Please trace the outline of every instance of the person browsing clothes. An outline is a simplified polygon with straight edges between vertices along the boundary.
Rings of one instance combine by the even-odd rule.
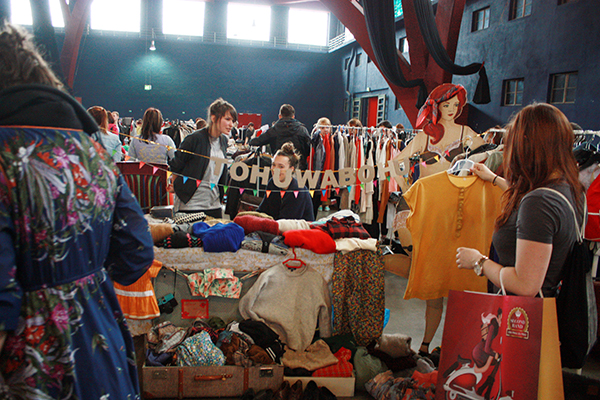
[[[186,137],[175,154],[175,158],[169,162],[171,171],[176,175],[173,185],[175,193],[175,209],[180,212],[192,213],[203,212],[207,215],[216,218],[222,218],[221,200],[223,199],[227,176],[227,169],[224,162],[227,147],[227,136],[233,127],[238,115],[236,109],[229,103],[220,97],[210,105],[208,112],[208,126],[191,134]],[[221,159],[223,162],[218,163],[215,159]]]
[[[554,297],[564,263],[577,238],[576,226],[572,211],[559,194],[542,188],[550,188],[562,193],[576,211],[579,225],[583,224],[585,195],[583,186],[579,180],[577,163],[573,153],[574,133],[565,115],[556,107],[543,103],[536,103],[523,108],[509,123],[505,138],[506,142],[504,164],[505,178],[498,176],[483,164],[475,164],[471,171],[479,177],[504,189],[502,212],[497,219],[492,244],[498,256],[498,262],[492,261],[475,249],[463,247],[457,249],[456,261],[459,268],[474,269],[478,275],[486,277],[499,288],[502,281],[507,292],[522,296],[535,296],[542,290],[544,297]]]
[[[265,197],[256,211],[265,213],[276,219],[302,219],[308,221],[314,221],[314,215],[312,201],[307,187],[299,188],[297,179],[292,176],[299,164],[300,156],[291,142],[286,142],[276,153],[271,168],[273,177],[269,180],[266,190],[271,191],[270,195]],[[288,186],[282,187],[276,186],[275,179]],[[281,191],[286,191],[282,198]]]

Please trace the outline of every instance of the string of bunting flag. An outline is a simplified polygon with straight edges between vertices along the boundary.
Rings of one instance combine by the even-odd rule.
[[[375,167],[370,165],[364,165],[359,168],[345,168],[337,170],[314,171],[306,170],[296,170],[295,175],[299,187],[308,186],[311,197],[317,189],[325,196],[328,190],[334,190],[338,196],[341,188],[346,189],[350,192],[353,187],[360,187],[364,190],[366,184],[372,183],[375,187],[378,181],[375,177]],[[250,167],[242,162],[236,162],[226,159],[207,156],[182,149],[174,149],[173,147],[135,136],[122,134],[132,140],[139,140],[151,144],[164,147],[168,150],[172,149],[195,156],[207,158],[216,163],[215,171],[219,171],[222,164],[230,165],[229,172],[233,179],[239,181],[246,180],[250,175],[250,183],[255,184],[258,179],[262,179],[263,185],[267,184],[271,170],[267,167],[254,165]],[[386,179],[390,181],[392,177],[397,180],[402,178],[409,184],[409,174],[414,173],[415,162],[411,167],[410,159],[396,160],[391,159],[384,164],[377,164],[379,175],[379,180]],[[289,169],[284,180],[280,182],[277,168],[274,175],[274,184],[280,188],[282,198],[288,190],[283,189],[288,187],[292,177],[291,171]],[[153,165],[153,175],[159,170],[165,171],[169,177],[174,176],[182,178],[184,183],[189,179],[195,180],[198,187],[203,180],[177,173]],[[257,196],[257,190],[219,184],[210,182],[211,189],[217,186],[223,186],[225,191],[232,187],[239,190],[240,194],[247,190],[253,190],[254,195]],[[440,156],[436,155],[422,160],[419,163],[422,168],[427,168],[427,162],[432,160],[439,161]],[[146,163],[126,154],[125,161],[139,161],[141,169]],[[300,190],[290,191],[297,197]],[[322,175],[322,182],[318,186],[318,181]],[[271,195],[271,191],[266,191],[267,197]]]

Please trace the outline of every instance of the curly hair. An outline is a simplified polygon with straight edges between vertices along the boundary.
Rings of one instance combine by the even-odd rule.
[[[13,86],[24,84],[45,84],[59,89],[64,90],[64,85],[56,76],[35,45],[30,34],[22,28],[8,23],[5,23],[0,30],[0,90]]]

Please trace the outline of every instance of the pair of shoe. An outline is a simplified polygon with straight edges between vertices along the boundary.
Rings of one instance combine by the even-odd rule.
[[[275,393],[272,400],[300,400],[302,396],[303,391],[302,390],[302,381],[296,381],[291,387],[287,380],[284,380],[279,389]]]
[[[240,400],[273,400],[274,398],[274,393],[272,389],[267,389],[257,392],[256,395],[253,388],[250,388],[244,392]]]
[[[326,386],[318,387],[315,381],[311,380],[309,382],[304,390],[301,400],[337,400],[337,398]]]

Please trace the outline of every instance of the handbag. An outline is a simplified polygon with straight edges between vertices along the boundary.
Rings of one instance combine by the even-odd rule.
[[[442,340],[436,399],[456,398],[547,399],[564,399],[555,299],[454,291],[450,290]]]
[[[586,229],[585,218],[583,224],[580,228],[574,208],[563,194],[551,188],[540,188],[545,190],[554,192],[560,196],[572,211],[577,231],[577,239],[566,260],[561,273],[561,282],[557,289],[556,302],[562,366],[569,368],[578,369],[583,367],[589,353],[596,342],[598,326],[598,316],[592,274],[592,258],[588,242],[584,240],[584,233]],[[584,211],[584,217],[587,212],[587,205]]]

